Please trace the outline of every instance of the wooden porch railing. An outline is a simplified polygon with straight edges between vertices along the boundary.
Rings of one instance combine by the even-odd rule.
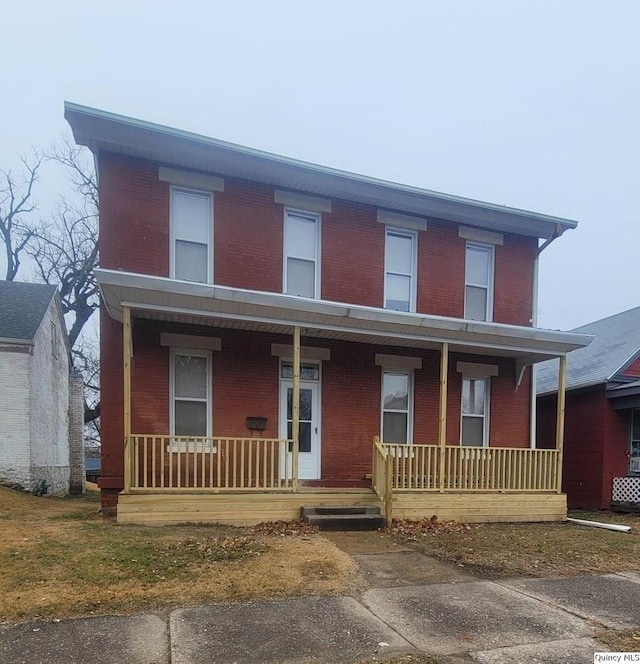
[[[130,469],[129,489],[196,490],[220,492],[235,491],[293,491],[297,489],[297,473],[296,462],[298,456],[293,449],[295,444],[292,440],[255,438],[197,437],[166,436],[149,434],[133,434],[126,443],[126,453],[129,457],[127,465]]]
[[[444,464],[440,465],[442,450],[439,446],[417,444],[407,445],[386,443],[382,446],[388,452],[392,467],[392,489],[399,492],[422,491],[501,491],[552,492],[558,490],[558,450],[519,448],[444,446]],[[445,469],[441,478],[441,466]]]
[[[392,521],[392,500],[393,496],[392,483],[393,472],[392,465],[392,459],[387,449],[380,443],[380,439],[376,436],[374,439],[372,465],[372,488],[384,505],[385,515],[388,527]]]

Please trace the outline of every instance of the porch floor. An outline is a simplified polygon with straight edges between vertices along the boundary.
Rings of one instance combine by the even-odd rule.
[[[214,494],[198,492],[164,492],[139,490],[118,496],[117,523],[130,524],[160,525],[184,523],[218,523],[231,525],[248,526],[267,521],[290,520],[299,519],[302,506],[363,505],[383,507],[382,503],[372,490],[360,489],[338,489],[319,487],[301,487],[297,493],[261,493],[257,492]],[[467,522],[510,521],[562,521],[567,517],[566,494],[533,492],[529,493],[466,492],[452,493],[441,493],[431,491],[393,494],[393,518],[428,518],[435,514],[441,520],[454,520]]]

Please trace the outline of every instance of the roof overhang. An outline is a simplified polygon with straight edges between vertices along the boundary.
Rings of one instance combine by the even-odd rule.
[[[332,198],[353,201],[385,209],[440,219],[503,232],[548,239],[577,226],[577,221],[450,195],[355,174],[284,157],[152,123],[71,103],[65,101],[65,117],[71,126],[76,143],[86,146],[96,155],[102,150],[128,155],[182,168],[259,182],[281,188]]]
[[[611,401],[614,410],[625,410],[633,408],[640,408],[640,380],[619,384],[608,384],[605,393],[606,398]]]
[[[515,358],[521,366],[560,356],[591,343],[592,337],[580,334],[419,314],[387,311],[376,308],[296,297],[278,293],[262,292],[188,282],[167,278],[97,268],[95,272],[109,316],[121,321],[123,307],[130,307],[135,317],[289,335],[294,326],[301,326],[304,336],[412,348],[439,348],[443,342],[449,343],[450,351]]]

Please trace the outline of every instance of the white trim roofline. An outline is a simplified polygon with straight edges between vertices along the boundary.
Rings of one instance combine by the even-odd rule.
[[[252,321],[288,327],[298,325],[308,328],[393,339],[413,339],[423,342],[440,343],[447,340],[457,346],[507,350],[520,354],[528,354],[543,359],[560,356],[589,344],[593,338],[587,335],[496,323],[474,321],[423,314],[387,311],[379,308],[290,296],[286,294],[248,290],[189,282],[167,278],[99,268],[95,272],[108,312],[114,318],[120,321],[122,305],[143,310],[234,320]]]
[[[426,217],[432,217],[495,231],[548,239],[577,226],[577,221],[442,193],[357,174],[281,156],[149,122],[65,101],[65,117],[71,126],[76,143],[86,146],[96,155],[102,150],[147,159],[163,165],[212,174],[256,181],[282,189],[332,199],[355,201],[391,211]]]

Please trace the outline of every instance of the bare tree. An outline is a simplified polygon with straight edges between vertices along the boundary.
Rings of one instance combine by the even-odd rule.
[[[20,267],[22,254],[27,250],[28,245],[33,237],[34,231],[30,216],[35,210],[33,195],[34,186],[39,176],[39,170],[44,157],[35,151],[31,159],[21,158],[22,172],[17,174],[10,170],[0,170],[0,236],[2,240],[6,262],[5,280],[14,280]]]
[[[81,334],[90,318],[99,305],[99,294],[94,272],[98,259],[98,190],[94,170],[84,151],[65,139],[56,146],[47,158],[65,167],[74,195],[61,197],[52,214],[43,218],[33,227],[26,249],[33,261],[38,279],[44,283],[58,285],[63,309],[69,330],[69,338],[74,366],[83,376],[86,386],[85,423],[95,422],[100,415],[97,344],[87,341]],[[94,428],[98,433],[97,422]]]

